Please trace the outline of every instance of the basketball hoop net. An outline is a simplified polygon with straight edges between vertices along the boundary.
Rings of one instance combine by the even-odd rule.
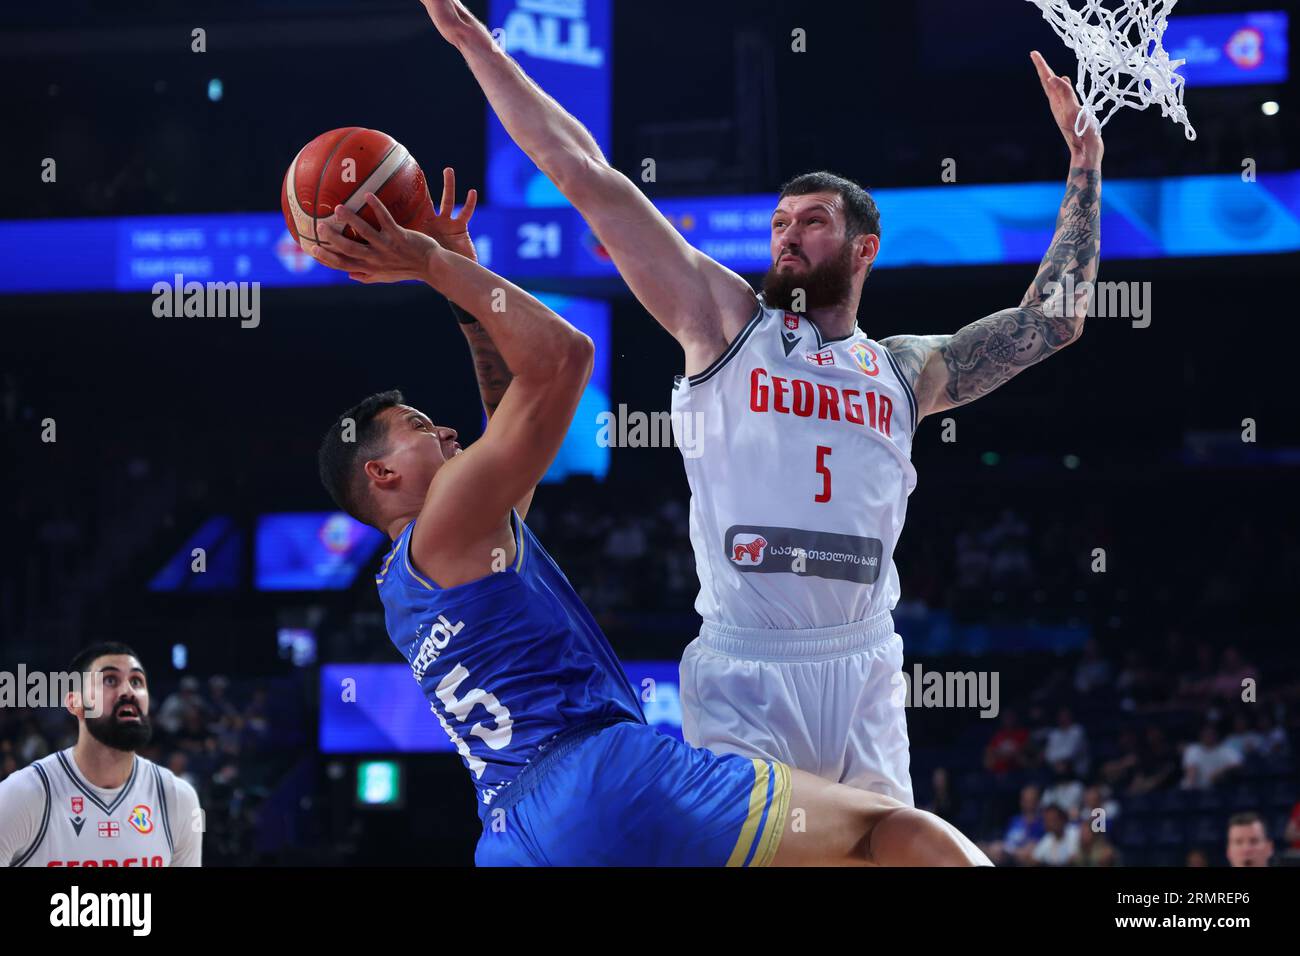
[[[1183,103],[1184,78],[1175,72],[1186,60],[1171,60],[1161,44],[1170,13],[1178,0],[1118,0],[1113,10],[1103,6],[1102,0],[1083,0],[1082,9],[1075,10],[1070,0],[1028,0],[1040,8],[1044,18],[1078,58],[1078,79],[1076,83],[1082,106],[1075,124],[1076,134],[1083,135],[1090,120],[1103,127],[1115,110],[1125,106],[1143,111],[1155,103],[1164,115],[1183,125],[1188,140],[1196,140],[1196,132],[1190,124]]]

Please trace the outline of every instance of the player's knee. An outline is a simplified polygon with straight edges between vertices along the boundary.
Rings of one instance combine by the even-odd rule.
[[[909,809],[904,803],[883,794],[835,785],[832,792],[846,814],[844,834],[850,839],[844,853],[848,859],[875,864],[871,847],[874,832],[879,825],[898,811]]]
[[[854,856],[870,864],[879,865],[873,850],[873,839],[879,826],[886,821],[901,814],[915,813],[916,811],[904,804],[892,798],[877,794],[869,794],[876,799],[870,802],[863,815],[863,834],[856,846]]]

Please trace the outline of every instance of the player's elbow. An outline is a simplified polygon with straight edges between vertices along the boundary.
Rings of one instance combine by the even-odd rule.
[[[570,331],[563,340],[548,349],[544,358],[539,356],[535,367],[526,373],[553,388],[564,391],[584,388],[594,366],[595,348],[591,338],[576,329]]]
[[[555,185],[569,201],[580,208],[588,201],[608,190],[610,183],[614,181],[611,177],[622,177],[600,156],[581,151],[568,151],[553,164]]]
[[[1051,351],[1058,351],[1076,342],[1082,335],[1086,314],[1086,308],[1062,308],[1059,300],[1052,302],[1036,304],[1027,310],[1027,317],[1032,325],[1036,327]]]
[[[595,349],[591,339],[576,329],[569,329],[559,337],[539,344],[525,357],[512,364],[514,382],[530,382],[532,387],[544,392],[565,392],[584,387],[593,369]]]
[[[567,369],[579,370],[584,382],[589,376],[594,365],[595,348],[593,340],[582,332],[575,330],[571,336],[561,364]]]

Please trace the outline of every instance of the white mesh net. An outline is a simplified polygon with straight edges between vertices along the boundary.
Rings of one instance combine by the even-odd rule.
[[[1186,60],[1171,61],[1162,44],[1168,16],[1178,0],[1113,0],[1106,6],[1102,0],[1084,0],[1077,11],[1070,0],[1028,0],[1040,8],[1044,18],[1079,58],[1077,88],[1082,106],[1074,128],[1082,136],[1090,119],[1103,127],[1115,110],[1124,107],[1144,110],[1155,103],[1164,115],[1183,125],[1189,141],[1197,138],[1183,103],[1184,78],[1175,72]]]

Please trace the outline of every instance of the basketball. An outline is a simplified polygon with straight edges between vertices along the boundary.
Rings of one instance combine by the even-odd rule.
[[[301,149],[287,170],[282,187],[282,211],[290,233],[304,250],[318,241],[317,221],[330,216],[338,205],[346,206],[376,228],[378,222],[373,212],[365,203],[365,194],[374,191],[399,224],[411,228],[431,205],[425,175],[407,149],[385,132],[358,127],[344,127],[321,134]],[[350,238],[357,238],[350,229],[344,233]]]

